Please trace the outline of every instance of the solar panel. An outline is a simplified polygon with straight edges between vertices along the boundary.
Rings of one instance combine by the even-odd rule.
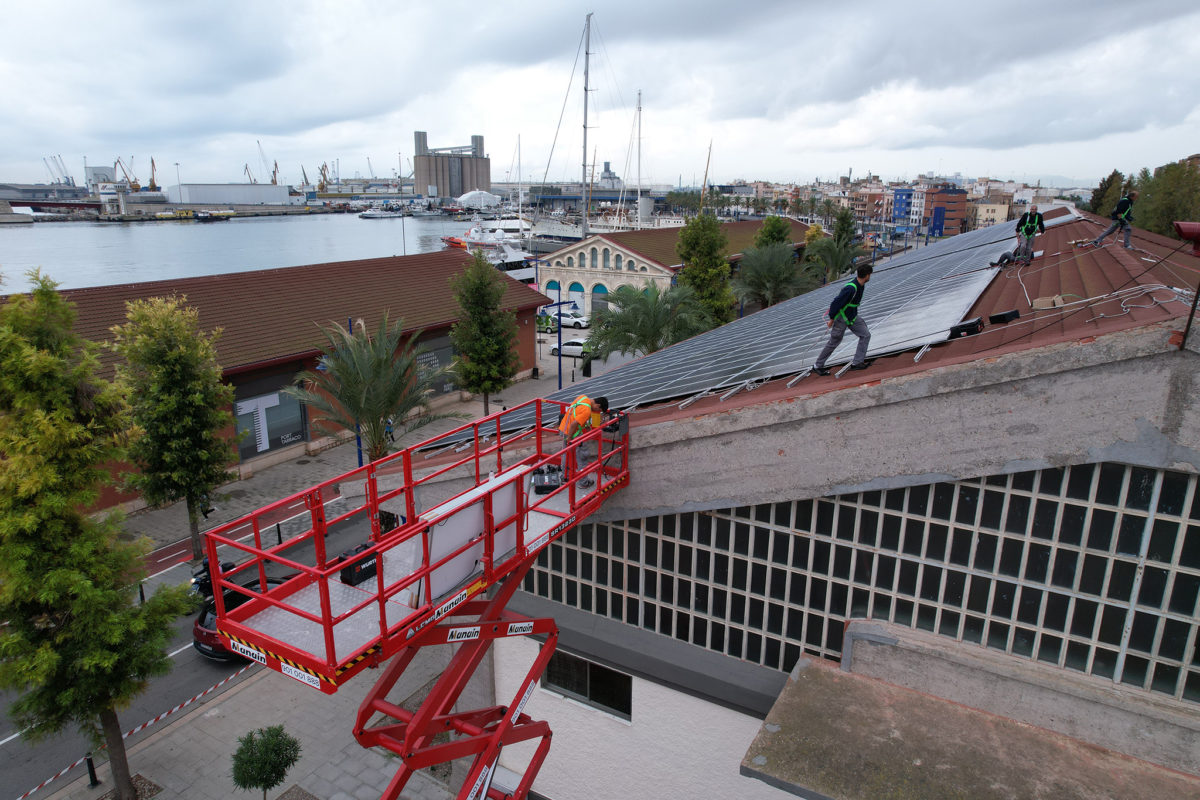
[[[606,396],[612,408],[625,408],[718,392],[799,373],[811,366],[827,340],[826,312],[846,281],[839,281],[763,310],[547,396],[551,399],[568,402],[578,395]],[[923,247],[878,266],[866,288],[859,312],[871,329],[869,359],[948,340],[951,326],[958,324],[999,270],[988,264],[1016,245],[1012,226],[1004,224],[969,232]],[[858,339],[849,333],[827,361],[827,367],[850,361]],[[1073,219],[1068,215],[1047,222],[1047,228]]]

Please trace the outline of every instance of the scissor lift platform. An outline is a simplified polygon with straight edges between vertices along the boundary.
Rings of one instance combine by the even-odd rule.
[[[549,726],[529,719],[521,710],[554,649],[558,634],[552,620],[528,620],[504,609],[542,548],[592,513],[629,479],[627,421],[622,415],[563,446],[556,427],[566,404],[540,399],[479,420],[318,485],[209,532],[206,546],[213,577],[218,629],[233,650],[329,694],[360,671],[397,655],[361,708],[354,735],[367,746],[384,745],[401,756],[405,764],[384,797],[397,797],[412,770],[472,754],[477,758],[461,797],[524,797],[549,746]],[[450,710],[494,639],[518,635],[546,635],[544,646],[512,705],[452,714]],[[386,700],[388,691],[421,646],[462,643],[445,674],[418,713],[407,713]],[[488,787],[502,745],[537,737],[543,739],[519,789],[510,796]],[[269,518],[303,500],[299,534],[269,545]],[[339,555],[325,552],[329,528],[355,526],[363,533],[360,545]],[[565,478],[558,488],[542,496],[533,491],[533,475],[558,467]],[[425,509],[417,499],[457,480],[465,489]],[[334,496],[363,498],[327,519],[325,499]],[[447,745],[431,745],[434,734],[453,729],[461,738]],[[389,725],[367,727],[375,712],[393,718]],[[465,616],[474,622],[445,624],[442,619]],[[243,596],[238,604],[225,602],[234,591]],[[478,597],[493,588],[490,599]]]

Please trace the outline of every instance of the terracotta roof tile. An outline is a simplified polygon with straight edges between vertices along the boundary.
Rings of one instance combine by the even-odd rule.
[[[226,372],[236,372],[257,364],[313,354],[321,340],[317,324],[344,324],[348,318],[364,319],[370,329],[386,310],[392,319],[402,318],[406,330],[446,328],[457,319],[458,307],[449,287],[449,279],[463,268],[471,257],[458,249],[429,253],[139,283],[65,290],[61,293],[77,306],[76,332],[93,342],[112,339],[108,329],[125,321],[125,301],[158,296],[187,295],[188,304],[198,309],[204,330],[224,329],[217,346],[219,361]],[[503,304],[512,309],[533,309],[550,301],[545,296],[513,280],[508,280]]]
[[[614,233],[598,234],[599,238],[638,254],[665,267],[677,267],[681,262],[676,247],[682,227],[672,227]],[[752,245],[754,237],[763,224],[761,220],[722,223],[721,227],[728,238],[727,255],[740,254]],[[802,243],[809,226],[789,219],[793,242]]]

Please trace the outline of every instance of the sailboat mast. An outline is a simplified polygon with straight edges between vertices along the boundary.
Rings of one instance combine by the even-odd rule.
[[[583,106],[583,135],[581,187],[581,195],[584,199],[584,203],[581,234],[584,239],[588,236],[588,199],[586,193],[588,174],[587,141],[587,123],[589,80],[590,32],[590,24],[592,13],[588,12],[585,22],[585,46]]]
[[[637,182],[635,212],[636,218],[636,229],[641,230],[640,201],[641,177],[641,117],[642,113],[641,102],[641,90],[639,90],[637,97]]]

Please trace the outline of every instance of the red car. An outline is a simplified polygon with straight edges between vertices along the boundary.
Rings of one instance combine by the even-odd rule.
[[[245,661],[244,657],[229,650],[227,640],[220,636],[216,628],[216,613],[215,602],[211,597],[206,599],[199,615],[193,624],[193,645],[197,652],[208,658],[223,661]],[[226,591],[226,610],[236,607],[247,600],[247,596],[240,593]],[[276,586],[284,583],[282,579],[267,577],[267,586]],[[257,580],[242,584],[248,588],[258,589]]]

